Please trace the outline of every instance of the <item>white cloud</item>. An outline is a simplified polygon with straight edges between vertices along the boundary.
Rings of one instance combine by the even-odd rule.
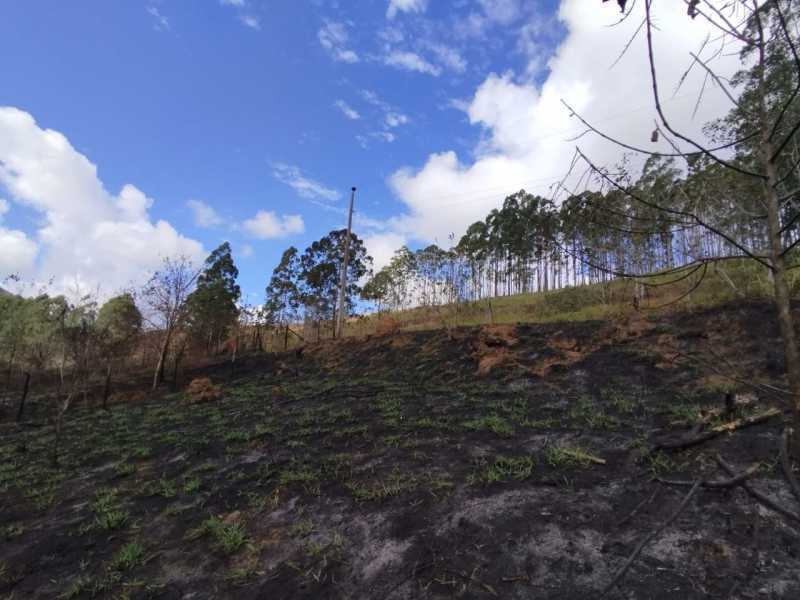
[[[300,196],[311,199],[320,199],[333,202],[340,198],[339,192],[303,175],[299,167],[282,163],[273,163],[273,175],[278,180],[294,189]]]
[[[171,27],[169,19],[160,12],[157,7],[153,6],[148,6],[146,9],[149,14],[153,17],[154,21],[154,27],[156,31],[169,31]]]
[[[627,142],[642,145],[653,151],[670,151],[668,142],[649,143],[654,117],[647,58],[640,39],[614,69],[608,70],[642,18],[640,5],[632,17],[615,29],[605,26],[619,16],[614,10],[586,10],[585,0],[562,0],[559,15],[568,35],[545,62],[550,71],[545,81],[538,85],[532,77],[519,79],[512,73],[488,75],[464,108],[469,120],[482,134],[470,157],[461,158],[452,150],[430,155],[421,167],[400,169],[389,178],[389,185],[407,208],[404,213],[387,221],[391,232],[424,243],[435,241],[447,245],[448,234],[462,235],[467,226],[500,205],[505,196],[522,188],[549,197],[550,187],[564,176],[577,143],[569,140],[584,129],[559,102],[563,98],[597,127]],[[661,86],[671,91],[690,61],[688,53],[700,46],[708,31],[700,19],[691,21],[678,3],[658,3],[656,49]],[[696,119],[691,116],[704,73],[698,68],[690,74],[679,95],[674,98],[665,92],[664,107],[675,124],[691,135],[702,135],[702,124],[728,111],[730,104],[718,89],[707,88]],[[599,164],[612,165],[623,157],[620,148],[590,133],[577,142]],[[722,75],[728,75],[742,66],[737,55],[721,57],[714,65]]]
[[[345,101],[341,100],[334,101],[334,106],[340,110],[348,119],[353,120],[358,120],[362,117],[357,111],[348,105]]]
[[[467,67],[467,62],[456,49],[442,44],[433,43],[428,46],[430,50],[437,58],[438,62],[446,68],[459,73],[463,73]]]
[[[406,124],[409,122],[409,118],[404,114],[392,112],[388,112],[385,116],[385,123],[386,127],[391,128],[395,128]]]
[[[0,283],[11,274],[27,275],[32,269],[38,252],[38,245],[22,231],[7,229],[1,225],[5,215],[10,211],[10,202],[0,197]]]
[[[318,32],[318,39],[323,48],[327,51],[334,60],[347,63],[357,63],[360,59],[356,52],[348,48],[349,36],[345,23],[326,21],[323,26]]]
[[[389,131],[377,131],[370,134],[373,137],[380,140],[390,143],[394,142],[396,139],[396,135]]]
[[[405,70],[438,76],[441,74],[441,68],[431,63],[424,58],[414,52],[397,50],[391,50],[384,58],[384,63],[389,66]]]
[[[243,258],[249,258],[253,256],[254,254],[254,250],[251,244],[245,244],[241,247],[240,254]]]
[[[420,13],[424,12],[427,6],[427,0],[389,0],[389,3],[386,14],[387,18],[392,19],[396,17],[398,13],[402,12],[409,13]]]
[[[257,31],[261,29],[261,25],[260,18],[256,16],[247,14],[239,15],[239,19],[242,23],[244,25],[249,28]]]
[[[521,16],[522,10],[519,0],[477,0],[483,9],[484,13],[489,20],[502,25],[506,25],[510,24],[516,20]]]
[[[245,0],[220,0],[220,3],[224,6],[231,6],[239,8],[242,8],[246,5]]]
[[[186,204],[188,208],[192,211],[194,222],[196,226],[204,228],[211,228],[219,226],[223,223],[223,219],[212,206],[201,200],[193,199],[189,199]]]
[[[200,262],[206,254],[199,242],[182,236],[166,220],[153,221],[147,212],[154,202],[132,184],[125,185],[117,196],[109,193],[97,176],[97,167],[75,149],[64,135],[56,131],[40,128],[31,115],[14,107],[0,107],[0,183],[15,201],[39,213],[41,222],[36,233],[38,247],[21,232],[4,230],[0,256],[4,256],[4,269],[9,255],[35,272],[33,276],[43,282],[55,276],[55,288],[63,291],[77,280],[92,288],[100,285],[107,294],[133,282],[139,282],[160,265],[163,257],[182,255]]]
[[[292,234],[304,233],[304,223],[301,215],[284,215],[278,216],[274,211],[259,211],[254,217],[245,221],[242,226],[248,233],[259,239],[273,239],[286,237]]]
[[[395,233],[378,233],[364,237],[364,243],[369,255],[373,258],[373,269],[375,273],[384,267],[388,265],[396,250],[407,243],[407,238],[403,235]]]
[[[0,225],[0,282],[10,275],[18,275],[25,276],[32,273],[39,250],[38,245],[22,231],[7,229]]]

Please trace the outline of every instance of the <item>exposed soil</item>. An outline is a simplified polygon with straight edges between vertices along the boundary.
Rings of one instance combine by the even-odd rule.
[[[59,466],[52,466],[52,426],[46,422],[0,425],[0,598],[379,598],[387,600],[453,598],[595,599],[644,536],[666,521],[688,490],[656,480],[726,479],[713,460],[718,453],[739,472],[759,461],[762,466],[749,484],[797,515],[800,507],[784,480],[776,457],[782,419],[774,418],[682,451],[649,453],[654,444],[686,435],[700,419],[707,418],[709,427],[785,405],[778,339],[772,309],[756,304],[734,308],[635,318],[623,323],[591,322],[456,329],[449,332],[393,332],[370,339],[323,343],[284,355],[243,358],[232,373],[227,364],[192,373],[222,387],[193,405],[182,393],[154,396],[107,411],[73,410],[65,423]],[[651,599],[752,598],[800,598],[800,525],[754,502],[742,488],[700,490],[678,519],[644,549],[609,598]],[[721,412],[726,392],[739,399],[735,416]],[[34,419],[48,411],[32,408]]]

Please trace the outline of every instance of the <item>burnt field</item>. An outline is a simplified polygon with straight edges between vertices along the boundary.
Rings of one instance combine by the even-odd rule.
[[[199,403],[187,402],[187,392],[154,395],[106,410],[74,410],[65,421],[59,466],[51,464],[52,426],[37,415],[27,425],[0,424],[0,598],[381,598],[387,600],[449,598],[528,598],[579,599],[599,597],[643,540],[654,534],[608,592],[608,598],[799,598],[800,590],[800,504],[785,479],[778,452],[786,403],[777,333],[771,308],[756,304],[743,307],[640,317],[622,322],[585,322],[490,327],[407,333],[317,345],[284,355],[244,358],[232,372],[226,364],[199,372],[221,386],[222,397]],[[756,500],[746,487],[778,506],[781,513]]]

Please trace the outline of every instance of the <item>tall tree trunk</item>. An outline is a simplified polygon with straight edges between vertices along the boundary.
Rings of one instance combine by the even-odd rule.
[[[159,357],[154,376],[152,388],[154,391],[158,386],[164,379],[164,373],[169,344],[171,340],[172,330],[169,328],[165,334],[165,337],[160,350]]]
[[[25,404],[29,389],[30,378],[31,378],[30,372],[24,372],[24,380],[23,391],[20,400],[16,417],[16,422],[21,422],[23,415]]]
[[[781,233],[780,206],[777,189],[778,177],[774,145],[771,139],[771,129],[766,103],[767,87],[765,79],[766,61],[766,40],[760,18],[756,11],[756,16],[759,33],[759,115],[761,123],[760,157],[767,177],[762,183],[764,199],[767,210],[767,226],[770,248],[770,260],[773,271],[773,282],[779,327],[783,343],[785,369],[792,401],[794,429],[790,428],[792,452],[794,456],[800,459],[800,353],[798,349],[793,317],[791,311],[791,299],[786,278],[786,270]]]
[[[786,279],[786,270],[781,239],[779,212],[779,202],[775,188],[777,177],[774,163],[767,158],[767,180],[764,184],[764,192],[767,208],[771,263],[773,268],[773,282],[779,327],[783,344],[785,368],[792,399],[794,418],[794,429],[792,437],[792,453],[800,459],[800,354],[798,350],[794,321],[791,311],[791,299]],[[772,144],[767,141],[762,150],[766,156],[771,156]]]
[[[108,401],[110,394],[111,384],[112,366],[112,362],[109,360],[107,364],[106,376],[105,381],[103,394],[102,409],[107,411],[108,407]]]

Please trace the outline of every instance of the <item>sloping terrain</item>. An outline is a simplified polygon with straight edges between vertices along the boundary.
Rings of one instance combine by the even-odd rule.
[[[196,373],[222,385],[222,398],[193,405],[181,393],[113,407],[112,411],[73,411],[65,426],[59,467],[51,466],[53,428],[5,425],[0,432],[0,598],[381,598],[387,600],[449,598],[593,598],[609,583],[642,538],[660,526],[680,505],[689,488],[658,480],[727,479],[714,460],[718,454],[738,472],[759,464],[748,484],[796,515],[800,510],[777,464],[780,415],[684,449],[651,451],[687,436],[787,406],[780,392],[782,366],[772,310],[755,304],[742,307],[634,318],[621,323],[587,322],[487,327],[405,333],[319,345],[283,355],[245,358],[232,374],[226,365]],[[800,598],[800,523],[755,503],[741,486],[699,489],[676,520],[646,546],[608,598]],[[723,412],[725,396],[736,402],[732,413]]]

